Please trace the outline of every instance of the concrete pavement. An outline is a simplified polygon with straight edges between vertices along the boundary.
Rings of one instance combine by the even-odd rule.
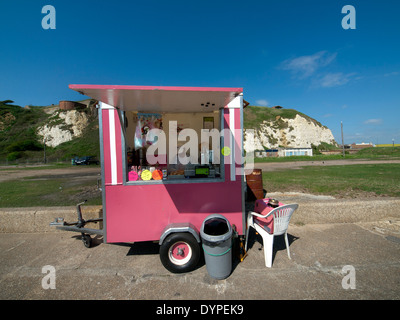
[[[317,299],[400,299],[400,199],[339,200],[328,197],[292,193],[288,194],[268,194],[286,203],[300,203],[291,221],[288,232],[292,259],[288,260],[283,239],[276,238],[274,247],[275,255],[272,268],[265,268],[261,237],[251,232],[249,253],[243,262],[234,261],[232,274],[226,280],[214,280],[208,274],[203,260],[194,272],[183,274],[171,274],[162,265],[158,256],[159,246],[151,242],[131,244],[103,244],[101,238],[95,239],[95,246],[89,249],[84,247],[79,234],[56,230],[48,225],[55,217],[65,217],[68,222],[76,220],[75,208],[49,208],[1,209],[0,216],[0,299],[32,300],[43,299],[65,299],[70,300],[93,299],[212,300]],[[82,206],[82,211],[85,219],[99,217],[102,207]],[[56,289],[44,289],[53,283]],[[354,289],[346,287],[355,285]]]
[[[299,206],[292,218],[291,223],[299,225],[306,224],[346,223],[373,222],[385,220],[400,221],[400,199],[396,198],[345,199],[337,199],[327,196],[319,196],[301,193],[290,193],[269,193],[267,197],[274,197],[286,204],[298,202]],[[57,217],[63,217],[68,222],[72,222],[77,221],[76,207],[72,206],[70,207],[17,208],[0,208],[0,233],[36,233],[55,232],[55,228],[48,224]],[[82,206],[82,211],[84,219],[92,219],[102,217],[102,206]],[[254,209],[254,203],[248,203],[246,211]],[[102,227],[98,224],[92,224],[90,228],[97,228]],[[400,223],[397,228],[400,233]]]
[[[185,274],[173,274],[164,269],[158,257],[158,244],[150,243],[126,244],[103,244],[99,238],[91,249],[85,248],[77,234],[68,232],[46,233],[0,233],[0,299],[66,299],[70,300],[93,299],[136,299],[175,300],[186,299],[193,300],[204,299],[211,300],[318,299],[400,299],[400,237],[353,223],[340,224],[309,224],[301,226],[291,225],[289,229],[289,237],[292,260],[288,260],[283,239],[277,238],[275,244],[275,255],[272,268],[265,268],[260,236],[251,234],[248,255],[243,262],[234,261],[232,274],[226,280],[215,280],[208,275],[203,261],[195,271]],[[55,289],[46,289],[50,284],[54,284]],[[345,288],[353,284],[355,289]],[[54,275],[53,281],[48,277]]]

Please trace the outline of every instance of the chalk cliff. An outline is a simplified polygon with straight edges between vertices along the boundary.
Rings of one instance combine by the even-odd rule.
[[[246,107],[244,114],[244,149],[247,151],[261,150],[282,147],[302,148],[314,146],[318,146],[322,143],[337,145],[331,130],[324,126],[314,119],[292,109],[277,109],[265,107]],[[254,129],[254,139],[250,139],[249,129]]]
[[[86,113],[77,111],[77,110],[64,111],[56,110],[50,117],[48,123],[38,128],[37,133],[39,136],[43,138],[47,146],[54,147],[58,146],[62,143],[70,141],[75,138],[81,136],[84,130],[89,123],[89,119]]]

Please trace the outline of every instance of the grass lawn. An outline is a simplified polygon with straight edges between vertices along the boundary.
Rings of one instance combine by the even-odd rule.
[[[305,192],[315,194],[331,195],[338,198],[349,198],[375,196],[381,196],[400,197],[400,164],[358,164],[356,165],[321,166],[306,166],[299,169],[288,169],[263,173],[263,179],[264,187],[268,193],[275,192]],[[60,177],[33,176],[17,180],[7,181],[0,183],[0,207],[25,207],[74,206],[79,202],[88,199],[87,205],[102,205],[101,193],[97,188],[97,177],[91,177],[84,179],[75,179]]]
[[[344,159],[342,154],[334,155],[325,155],[303,156],[280,157],[254,158],[254,163],[277,162],[281,162],[304,161],[322,161],[329,160],[352,159],[360,159],[381,160],[400,159],[400,147],[373,147],[369,148],[363,149],[354,154],[346,154]]]
[[[97,188],[97,179],[70,182],[72,181],[68,178],[48,179],[44,180],[37,177],[32,177],[19,180],[7,181],[0,184],[0,207],[38,207],[61,206],[74,206],[79,202],[86,200],[88,205],[101,205],[102,201],[101,197],[101,193]]]
[[[290,169],[263,173],[263,180],[264,188],[269,192],[285,192],[292,191],[305,192],[315,194],[331,195],[340,198],[352,198],[362,196],[383,196],[400,197],[400,164],[366,164],[364,165],[322,166],[314,167],[303,167],[300,169]]]

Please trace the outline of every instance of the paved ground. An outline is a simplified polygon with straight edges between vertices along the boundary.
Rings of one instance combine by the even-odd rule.
[[[18,234],[0,234],[0,299],[155,299],[172,300],[187,299],[191,300],[206,299],[214,300],[275,299],[400,299],[400,238],[389,234],[373,232],[356,224],[348,224],[337,224],[290,226],[289,237],[292,260],[289,260],[284,249],[284,243],[279,237],[275,244],[275,258],[271,269],[265,267],[259,236],[252,234],[248,254],[244,261],[238,264],[235,260],[232,273],[226,280],[215,280],[208,275],[204,262],[193,272],[179,275],[170,273],[161,265],[158,254],[158,245],[153,243],[129,244],[105,244],[98,239],[97,245],[89,249],[85,248],[76,233]],[[55,289],[43,289],[42,282],[47,273],[42,273],[43,268],[49,265],[55,267]],[[342,282],[352,284],[349,279],[350,273],[347,268],[353,268],[355,289],[343,289]]]
[[[275,258],[271,269],[265,267],[263,251],[259,236],[251,234],[248,255],[243,262],[234,261],[232,274],[226,280],[215,280],[208,275],[203,261],[194,272],[179,275],[169,273],[161,264],[158,254],[158,244],[149,243],[125,244],[105,244],[98,238],[93,248],[86,249],[77,235],[69,232],[47,233],[0,233],[0,299],[32,300],[45,299],[66,299],[70,300],[93,299],[112,299],[197,300],[238,300],[291,299],[400,299],[400,222],[396,214],[393,219],[385,215],[378,221],[353,222],[354,214],[343,220],[337,218],[338,212],[343,213],[340,203],[330,204],[335,200],[320,197],[278,193],[273,195],[287,203],[303,201],[303,208],[314,208],[318,205],[331,208],[327,215],[333,217],[335,221],[344,221],[348,223],[336,223],[314,224],[304,211],[298,223],[290,223],[289,237],[292,260],[288,259],[282,239],[277,239],[275,245]],[[55,268],[55,289],[44,289],[42,283],[49,274],[42,272],[47,265]],[[262,170],[276,169],[289,164],[281,163],[270,163]],[[0,172],[0,182],[10,178],[10,172]],[[88,168],[87,175],[98,175],[99,168]],[[355,288],[344,289],[343,285],[352,283],[349,278],[353,275]],[[22,174],[42,175],[43,172],[26,171]],[[370,202],[371,211],[380,206],[374,202]],[[308,163],[308,165],[327,165],[331,163]],[[71,171],[60,171],[56,174],[71,174]]]

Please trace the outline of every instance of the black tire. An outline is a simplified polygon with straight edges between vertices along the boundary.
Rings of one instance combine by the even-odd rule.
[[[168,270],[173,273],[183,273],[191,271],[195,269],[198,264],[201,255],[201,251],[200,246],[196,239],[189,233],[173,233],[166,238],[163,243],[160,247],[160,259],[164,267]]]
[[[92,239],[90,235],[86,234],[82,234],[82,239],[83,243],[86,248],[90,248],[92,244]]]

